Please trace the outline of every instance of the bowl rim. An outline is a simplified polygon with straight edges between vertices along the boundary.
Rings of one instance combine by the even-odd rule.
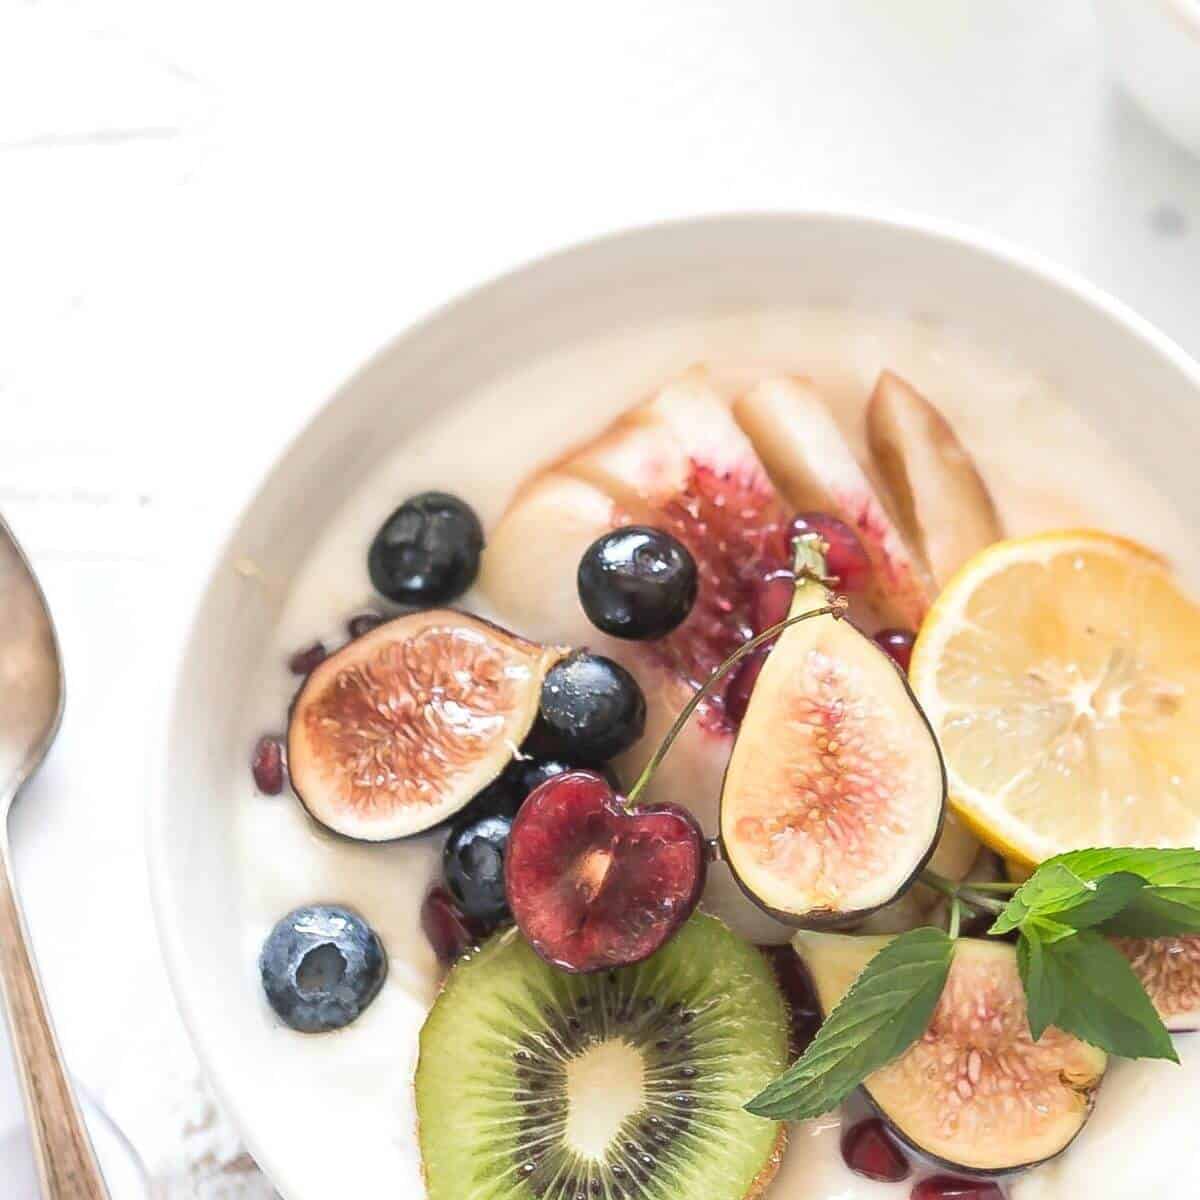
[[[246,1147],[272,1183],[285,1175],[242,1116],[238,1099],[217,1070],[201,1029],[203,1024],[187,990],[188,944],[178,920],[164,827],[171,797],[170,775],[176,729],[186,700],[184,671],[202,631],[206,610],[220,579],[220,567],[234,556],[239,535],[270,485],[292,457],[297,445],[327,413],[403,341],[440,322],[455,311],[503,290],[519,277],[551,268],[576,255],[642,239],[686,231],[700,237],[706,228],[735,224],[787,227],[807,223],[838,222],[920,239],[1014,269],[1104,315],[1121,326],[1185,378],[1200,396],[1200,363],[1170,337],[1120,299],[1049,256],[961,222],[933,217],[902,209],[805,208],[769,207],[701,213],[606,229],[586,238],[561,241],[536,254],[516,261],[472,287],[449,296],[400,328],[339,383],[285,442],[238,510],[223,522],[211,543],[201,588],[185,603],[186,617],[173,666],[160,769],[146,804],[145,840],[152,912],[171,990],[204,1076]]]

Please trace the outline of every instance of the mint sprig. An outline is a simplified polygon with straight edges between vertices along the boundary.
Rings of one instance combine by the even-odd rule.
[[[864,1078],[900,1055],[927,1027],[944,987],[952,958],[953,940],[941,930],[927,927],[912,930],[896,937],[872,959],[828,1017],[802,1056],[781,1076],[745,1106],[750,1113],[774,1119],[803,1119],[822,1114],[837,1106]]]
[[[927,1028],[948,975],[961,913],[967,909],[996,915],[988,933],[996,936],[1018,932],[1017,963],[1025,992],[1031,1033],[1036,1040],[1052,1025],[1118,1057],[1178,1060],[1169,1034],[1129,963],[1109,939],[1113,937],[1158,937],[1200,933],[1200,849],[1093,848],[1065,853],[1044,862],[1024,884],[955,883],[927,872],[921,878],[950,900],[950,933],[923,927],[898,936],[872,958],[795,1065],[745,1106],[750,1112],[774,1119],[805,1119],[830,1111],[870,1074],[902,1054]]]

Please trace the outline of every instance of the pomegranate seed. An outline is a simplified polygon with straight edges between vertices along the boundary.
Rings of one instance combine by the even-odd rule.
[[[871,567],[869,559],[856,533],[849,525],[837,518],[825,513],[802,513],[795,517],[790,526],[791,538],[807,533],[818,533],[828,546],[826,563],[829,574],[838,578],[840,589],[849,592],[862,591],[870,581]]]
[[[807,1048],[822,1023],[819,1006],[807,971],[794,951],[789,945],[759,946],[769,960],[791,1012],[791,1052],[798,1058]]]
[[[912,1189],[911,1200],[1005,1200],[1003,1191],[997,1182],[987,1180],[972,1180],[942,1175],[937,1175],[920,1180]]]
[[[789,570],[780,570],[769,573],[756,584],[753,607],[753,628],[756,635],[784,620],[788,615],[795,588],[795,575]]]
[[[351,639],[356,639],[375,629],[384,622],[385,618],[379,614],[368,612],[353,616],[347,623],[347,630]]]
[[[425,896],[420,913],[421,926],[437,957],[444,964],[450,965],[468,949],[479,942],[486,932],[481,926],[464,915],[447,890],[436,885]]]
[[[870,1179],[885,1182],[898,1182],[908,1177],[911,1169],[906,1157],[890,1136],[883,1121],[876,1117],[854,1124],[843,1136],[841,1146],[844,1161],[851,1170]]]
[[[765,645],[750,653],[734,671],[725,693],[725,712],[728,719],[739,726],[746,713],[755,684],[765,662],[770,647]]]
[[[291,672],[299,676],[306,676],[326,658],[327,652],[324,644],[318,641],[308,647],[294,653],[288,661],[288,665]]]
[[[901,629],[884,629],[874,635],[874,639],[907,674],[909,669],[916,636],[912,631]]]
[[[282,791],[284,784],[284,754],[282,742],[278,737],[263,736],[256,743],[252,757],[252,773],[256,786],[260,792],[269,795],[277,795]]]

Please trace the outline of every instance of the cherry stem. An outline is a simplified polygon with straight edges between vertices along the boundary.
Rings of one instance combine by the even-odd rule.
[[[843,616],[847,605],[843,598],[837,597],[829,604],[786,618],[746,641],[713,670],[708,679],[692,696],[682,710],[629,791],[625,799],[626,809],[633,809],[663,760],[695,711],[712,692],[718,682],[740,661],[760,646],[776,637],[787,628],[818,616],[829,615],[839,618]]]

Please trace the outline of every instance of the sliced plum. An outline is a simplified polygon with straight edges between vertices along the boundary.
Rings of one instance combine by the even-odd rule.
[[[422,832],[458,812],[503,771],[536,719],[543,677],[565,651],[530,642],[482,620],[449,610],[433,610],[401,616],[366,633],[320,663],[308,677],[292,707],[288,735],[288,760],[292,785],[308,812],[319,822],[339,834],[366,841],[389,840]]]
[[[922,711],[892,660],[848,621],[827,612],[786,628],[767,657],[749,700],[722,788],[720,830],[726,862],[748,896],[782,922],[816,926],[863,918],[902,895],[931,856],[941,828],[945,804],[945,775],[940,751]],[[792,616],[826,607],[832,598],[821,581],[825,560],[812,550],[811,575],[796,586]]]

